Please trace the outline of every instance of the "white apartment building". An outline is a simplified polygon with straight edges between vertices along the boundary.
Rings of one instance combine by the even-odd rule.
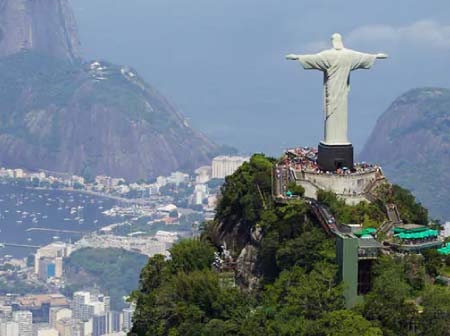
[[[212,178],[216,178],[221,179],[225,178],[227,176],[231,175],[245,162],[249,161],[249,157],[231,156],[219,156],[214,158],[212,162]]]
[[[54,307],[50,307],[49,322],[50,327],[55,328],[56,326],[57,321],[64,319],[68,319],[72,318],[72,310],[67,308]]]
[[[206,183],[209,181],[210,181],[212,173],[212,167],[210,166],[204,166],[195,170],[196,176],[196,183],[200,183],[201,184]]]
[[[193,195],[193,204],[197,205],[201,205],[203,204],[203,200],[207,198],[208,196],[208,191],[209,193],[208,186],[205,184],[196,184],[195,187]]]
[[[13,313],[13,322],[15,322],[18,324],[18,328],[19,336],[33,336],[32,319],[32,313],[29,311],[16,311],[14,312]]]
[[[12,322],[4,322],[0,323],[0,336],[19,336],[19,324],[16,322],[10,321]]]
[[[102,295],[96,296],[91,295],[89,292],[81,291],[74,293],[72,304],[73,316],[75,318],[85,322],[90,320],[95,315],[101,315],[110,310],[110,297]]]
[[[129,331],[131,330],[133,325],[132,320],[135,309],[132,305],[131,307],[123,309],[122,314],[123,312],[123,329],[128,332]]]

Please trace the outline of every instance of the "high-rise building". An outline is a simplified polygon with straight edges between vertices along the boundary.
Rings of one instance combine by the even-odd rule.
[[[118,312],[112,311],[110,311],[106,313],[107,323],[107,333],[110,334],[118,332],[122,330],[122,323],[121,314]]]
[[[212,178],[222,179],[227,176],[231,175],[245,162],[249,161],[249,157],[229,156],[219,156],[214,158],[212,162]]]
[[[67,308],[54,307],[50,309],[49,325],[53,328],[55,328],[57,320],[58,321],[64,319],[72,318],[72,310]]]
[[[106,314],[101,314],[103,315],[94,315],[93,318],[93,325],[92,336],[101,336],[107,334],[107,318]]]
[[[19,324],[18,325],[19,336],[33,336],[32,323],[32,313],[29,311],[14,311],[13,314],[13,321]]]
[[[9,321],[12,316],[12,306],[8,305],[1,305],[0,308],[0,321]]]
[[[71,307],[73,311],[73,317],[82,321],[86,322],[93,318],[94,315],[100,315],[110,310],[110,297],[102,295],[92,295],[88,292],[75,292],[73,298],[72,305]]]
[[[73,317],[80,320],[88,320],[89,318],[89,313],[88,313],[86,308],[87,306],[90,302],[90,294],[89,292],[79,291],[80,292],[75,292],[73,296],[72,307],[71,307],[73,311]]]
[[[19,336],[19,324],[16,322],[11,321],[9,322],[4,322],[0,323],[0,336]]]
[[[127,332],[131,330],[133,326],[133,315],[135,310],[134,306],[131,306],[128,308],[123,309],[122,313],[123,315],[123,330]]]
[[[100,295],[98,297],[98,301],[103,303],[105,312],[109,312],[110,310],[110,300],[111,302],[110,296]]]

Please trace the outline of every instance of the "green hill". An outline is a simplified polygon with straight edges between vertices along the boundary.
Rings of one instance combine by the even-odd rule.
[[[71,256],[64,261],[64,269],[67,286],[65,290],[66,294],[71,294],[75,291],[97,287],[102,293],[111,296],[111,308],[117,310],[124,308],[126,305],[123,300],[137,285],[140,271],[148,259],[146,256],[136,253],[129,252],[119,249],[93,249],[89,248],[79,250],[71,254]]]
[[[139,288],[131,295],[136,305],[132,335],[230,335],[311,336],[334,335],[365,336],[386,335],[441,335],[449,330],[449,320],[436,317],[450,312],[450,291],[433,284],[434,278],[450,261],[439,256],[436,251],[426,252],[423,257],[414,255],[401,256],[391,255],[380,257],[373,270],[373,287],[362,304],[351,310],[345,308],[343,293],[346,283],[337,283],[335,241],[324,233],[311,215],[307,201],[299,199],[283,204],[272,202],[270,188],[272,160],[257,154],[234,174],[226,179],[215,220],[207,223],[201,239],[183,241],[171,248],[171,257],[168,261],[161,256],[152,257],[141,272]],[[321,196],[337,217],[353,220],[367,217],[370,221],[378,219],[377,205],[346,206],[329,193]],[[417,221],[427,221],[426,212],[408,191],[396,187],[388,193],[395,199],[403,215]],[[232,255],[223,252],[225,243]]]

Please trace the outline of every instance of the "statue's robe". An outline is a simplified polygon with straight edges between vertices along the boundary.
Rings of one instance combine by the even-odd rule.
[[[370,69],[376,60],[376,55],[362,53],[345,48],[340,50],[332,49],[326,50],[314,55],[299,55],[299,60],[305,69],[312,69],[324,71],[324,103],[325,127],[324,131],[325,135],[323,143],[330,145],[339,144],[349,144],[348,135],[348,95],[350,88],[350,72],[357,69]]]

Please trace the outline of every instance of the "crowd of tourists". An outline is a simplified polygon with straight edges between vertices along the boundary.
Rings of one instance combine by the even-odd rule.
[[[292,168],[298,171],[312,172],[319,174],[331,174],[342,175],[361,174],[376,171],[380,171],[380,166],[374,165],[364,162],[359,163],[355,163],[353,168],[345,167],[340,168],[333,172],[321,170],[317,162],[318,154],[317,148],[305,147],[298,147],[300,148],[287,149],[284,159],[284,166]]]

